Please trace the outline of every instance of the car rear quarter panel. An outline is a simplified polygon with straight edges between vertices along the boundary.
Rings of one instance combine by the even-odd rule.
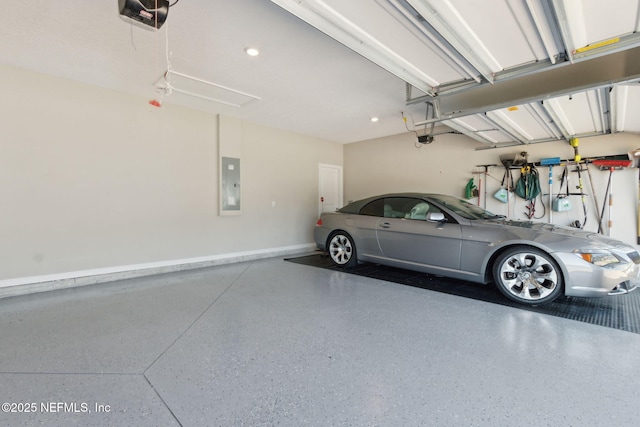
[[[326,213],[322,215],[323,225],[320,227],[316,227],[315,234],[316,245],[320,248],[326,250],[326,244],[329,237],[334,231],[339,230],[346,232],[353,238],[356,249],[356,256],[359,258],[367,255],[378,256],[381,254],[376,235],[376,225],[381,218],[370,216],[336,213]]]

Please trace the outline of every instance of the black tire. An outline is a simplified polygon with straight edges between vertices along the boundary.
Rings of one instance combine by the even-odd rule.
[[[349,234],[341,231],[333,232],[328,239],[327,250],[330,258],[334,265],[341,267],[352,267],[357,264],[356,248],[353,240]]]
[[[564,288],[562,273],[558,265],[552,257],[539,249],[524,246],[520,246],[507,249],[497,257],[493,265],[493,275],[494,281],[499,290],[509,299],[527,305],[539,305],[551,302],[563,294]]]

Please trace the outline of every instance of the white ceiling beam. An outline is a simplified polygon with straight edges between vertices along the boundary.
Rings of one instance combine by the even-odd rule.
[[[557,140],[562,139],[563,137],[559,129],[548,114],[543,108],[540,102],[533,102],[525,105],[524,107],[528,112],[548,134],[550,138],[551,137]]]
[[[460,119],[453,119],[442,122],[447,126],[475,140],[484,144],[494,145],[498,143],[496,140],[486,135],[480,130],[474,128],[469,125]]]
[[[577,48],[569,23],[569,15],[571,12],[564,7],[577,2],[574,0],[567,0],[566,2],[562,0],[550,0],[549,6],[551,7],[552,12],[556,19],[556,23],[560,31],[564,49],[570,62],[573,63],[573,54]]]
[[[520,142],[502,142],[504,143],[499,143],[492,145],[488,145],[481,147],[474,148],[476,152],[477,151],[492,149],[516,146],[521,146]],[[589,133],[578,134],[573,137],[580,139],[581,138],[587,138],[601,135],[601,133],[591,132],[587,132]],[[550,138],[546,138],[542,139],[537,139],[527,144],[527,145],[543,143],[557,141],[556,139]]]
[[[535,26],[543,46],[551,63],[555,64],[557,59],[556,59],[563,41],[559,40],[560,35],[554,21],[550,15],[549,9],[544,7],[546,6],[538,0],[526,0],[526,5],[532,20]]]
[[[591,57],[577,61],[572,65],[567,62],[550,67],[543,72],[522,75],[497,81],[491,85],[487,84],[477,85],[452,93],[438,96],[440,109],[440,120],[455,118],[534,102],[571,94],[578,93],[640,78],[640,46],[637,46],[606,55],[595,54]],[[632,37],[637,44],[640,40],[637,34]],[[612,64],[624,64],[624,66],[612,66]],[[426,122],[420,122],[415,125],[422,125]]]
[[[623,35],[579,48],[573,53],[573,57],[574,63],[584,59],[590,59],[619,52],[640,46],[640,33],[634,33]]]
[[[616,126],[615,122],[616,119],[615,114],[616,109],[614,103],[613,94],[615,90],[615,86],[611,86],[608,91],[605,92],[606,101],[609,109],[608,120],[608,127],[610,133],[616,133]]]
[[[527,143],[535,139],[516,123],[508,117],[507,117],[503,111],[498,110],[485,113],[482,118],[496,128],[509,136],[513,139],[523,144]]]
[[[433,94],[433,87],[438,85],[438,81],[421,70],[374,37],[321,0],[271,0],[271,1],[364,57],[422,91],[428,94]]]
[[[611,133],[623,132],[625,128],[628,100],[628,96],[629,86],[621,84],[623,85],[615,85],[611,93]]]
[[[431,31],[407,8],[401,4],[399,0],[376,0],[376,3],[394,17],[409,31],[418,38],[444,61],[461,75],[474,80],[479,83],[481,79],[477,70],[473,69],[461,56],[456,53],[452,52],[451,47],[438,34]]]
[[[609,119],[610,115],[609,97],[607,95],[611,87],[605,87],[599,89],[587,92],[586,95],[595,131],[599,131],[603,133],[608,133],[610,130],[610,123]]]
[[[569,141],[576,133],[564,111],[557,98],[554,98],[545,100],[541,105],[544,109],[558,127],[562,134],[565,140]]]
[[[449,0],[405,0],[409,5],[454,48],[456,52],[470,64],[489,82],[493,82],[493,74],[503,69],[502,67]]]
[[[575,64],[609,55],[618,54],[627,50],[640,47],[640,32],[621,36],[607,41],[582,48],[572,56]],[[552,64],[550,60],[546,59],[505,69],[494,75],[494,83],[497,87],[502,81],[518,79],[540,73],[544,73],[569,64],[565,62]],[[484,82],[480,84],[463,80],[440,84],[436,89],[439,97],[444,98],[462,91],[474,90],[481,86],[491,86]],[[609,67],[617,61],[627,62],[623,55],[609,56],[610,60]],[[422,96],[409,100],[407,104],[424,102]],[[622,77],[615,80],[617,82],[633,79],[632,73],[629,78]],[[602,83],[606,83],[610,79],[602,79]],[[605,66],[603,62],[594,64]],[[582,74],[585,69],[581,69],[578,74]],[[571,92],[578,92],[572,88]],[[559,92],[554,95],[565,94]],[[587,86],[585,90],[593,87]],[[627,72],[623,71],[620,76]],[[608,74],[608,70],[603,73]],[[594,86],[602,86],[598,84]]]
[[[536,62],[519,65],[509,68],[495,74],[494,77],[494,83],[498,83],[502,81],[518,78],[528,75],[532,75],[541,72],[547,71],[554,65],[547,59],[536,61]],[[442,84],[436,88],[438,97],[446,97],[454,94],[457,92],[461,92],[476,88],[483,85],[489,85],[489,83],[483,82],[479,84],[467,81],[456,81]],[[416,98],[415,101],[422,102],[421,99]]]

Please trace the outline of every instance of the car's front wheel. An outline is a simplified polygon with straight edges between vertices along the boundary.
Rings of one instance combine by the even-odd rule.
[[[334,264],[341,267],[351,267],[357,263],[356,254],[356,249],[352,238],[345,232],[338,231],[332,234],[329,239],[328,248],[329,256]]]
[[[537,305],[551,302],[563,294],[563,280],[559,266],[549,255],[539,249],[528,247],[514,247],[507,250],[498,256],[493,265],[493,275],[495,283],[500,291],[509,299],[528,305]]]

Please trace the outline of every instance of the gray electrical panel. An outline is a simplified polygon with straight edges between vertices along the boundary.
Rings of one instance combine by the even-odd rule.
[[[222,192],[221,197],[221,201],[222,211],[240,211],[241,207],[240,165],[240,158],[222,157],[221,168],[221,188]]]

